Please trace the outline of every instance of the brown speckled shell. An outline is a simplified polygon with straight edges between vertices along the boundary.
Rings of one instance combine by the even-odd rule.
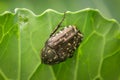
[[[41,57],[43,63],[48,64],[54,64],[59,63],[64,61],[68,58],[72,57],[73,55],[73,53],[79,45],[82,40],[83,36],[78,29],[74,26],[67,26],[69,27],[65,27],[65,28],[54,35],[51,36],[46,42],[45,46],[42,50]]]

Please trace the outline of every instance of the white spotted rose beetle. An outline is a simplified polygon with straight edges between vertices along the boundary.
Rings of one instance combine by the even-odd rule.
[[[43,49],[42,50],[41,55],[41,59],[42,63],[51,65],[59,63],[64,61],[68,58],[72,57],[73,55],[73,53],[79,45],[82,40],[83,36],[80,31],[75,27],[77,26],[72,26],[70,25],[66,27],[58,32],[57,31],[61,25],[65,18],[65,14],[64,12],[64,16],[63,18],[56,28],[55,29],[50,35],[49,39],[45,42],[45,45]]]

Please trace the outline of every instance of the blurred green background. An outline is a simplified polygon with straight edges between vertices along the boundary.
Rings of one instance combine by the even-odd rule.
[[[109,18],[113,18],[119,21],[120,23],[120,0],[0,0],[0,13],[1,13],[7,10],[7,11],[11,11],[13,12],[15,8],[27,8],[31,10],[36,14],[40,14],[47,9],[52,9],[56,10],[60,12],[69,11],[75,11],[80,10],[86,8],[90,8],[99,9],[102,14],[106,17]]]

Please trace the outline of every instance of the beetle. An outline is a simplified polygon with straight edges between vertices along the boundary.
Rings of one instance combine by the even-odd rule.
[[[57,31],[61,25],[65,18],[65,14],[67,13],[64,13],[64,15],[62,19],[58,25],[50,35],[48,39],[45,43],[45,45],[43,49],[41,51],[41,59],[42,63],[51,65],[59,63],[64,61],[68,58],[71,58],[73,55],[73,53],[78,47],[83,38],[83,36],[81,32],[79,32],[81,31],[77,29],[76,26],[72,25],[70,25],[66,27],[58,32]]]

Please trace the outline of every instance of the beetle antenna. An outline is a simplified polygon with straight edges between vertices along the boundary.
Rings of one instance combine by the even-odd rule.
[[[66,11],[65,10],[64,15],[61,21],[60,22],[51,34],[50,37],[56,32],[61,25],[65,18]]]

